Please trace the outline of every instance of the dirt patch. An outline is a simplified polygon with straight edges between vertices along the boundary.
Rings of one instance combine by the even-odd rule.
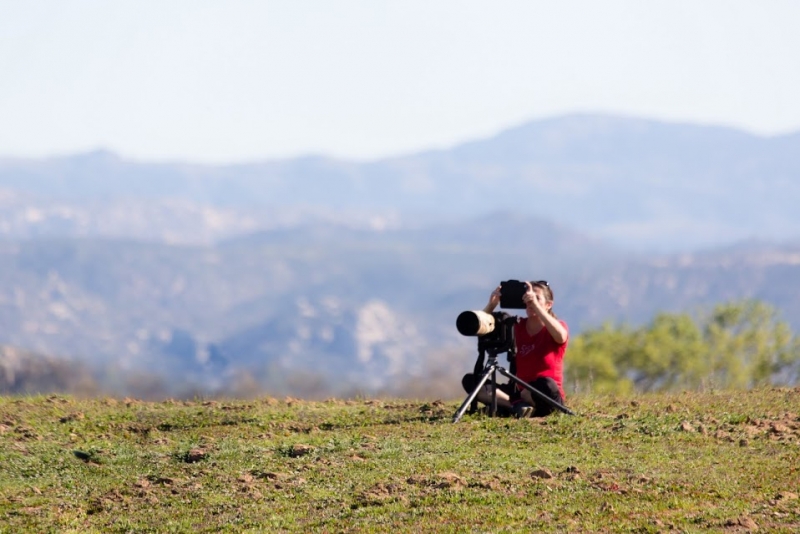
[[[548,469],[537,469],[530,473],[530,477],[534,479],[550,479],[554,478],[553,473]]]
[[[771,419],[758,419],[748,420],[742,430],[749,439],[767,439],[780,442],[796,442],[800,441],[800,417],[792,413],[788,413],[779,418]]]
[[[74,412],[61,417],[59,420],[60,423],[66,423],[74,421],[77,421],[85,419],[85,414],[82,412]]]
[[[402,486],[398,484],[392,484],[378,483],[367,490],[357,494],[351,507],[353,509],[361,507],[372,506],[381,506],[391,502],[400,502],[405,504],[408,502],[408,498],[405,494]]]
[[[206,448],[197,447],[191,449],[179,456],[181,460],[186,463],[194,463],[202,461],[208,458],[209,452]]]
[[[314,447],[309,445],[303,444],[296,444],[291,447],[288,453],[289,457],[296,458],[306,456],[312,453],[315,449]]]
[[[725,532],[753,532],[758,530],[759,528],[758,524],[749,516],[742,516],[738,518],[729,520],[724,523]]]

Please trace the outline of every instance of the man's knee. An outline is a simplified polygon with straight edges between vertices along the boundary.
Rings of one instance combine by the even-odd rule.
[[[531,384],[535,388],[546,396],[559,404],[563,403],[563,401],[560,390],[556,382],[552,378],[546,377],[540,377]],[[555,408],[552,404],[539,398],[535,404],[535,410],[534,417],[544,417],[554,412]]]
[[[464,375],[462,379],[462,386],[467,393],[471,393],[476,387],[478,382],[478,378],[473,373],[469,373]]]
[[[531,382],[531,385],[536,389],[550,398],[559,402],[561,399],[561,392],[555,380],[549,377],[540,377]]]
[[[467,393],[472,393],[477,387],[481,378],[474,374],[468,373],[462,379],[462,386]],[[490,401],[490,394],[489,396],[490,389],[488,385],[484,384],[476,397],[478,401],[485,403]]]

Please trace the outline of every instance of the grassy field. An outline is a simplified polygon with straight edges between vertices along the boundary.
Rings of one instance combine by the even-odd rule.
[[[568,400],[576,416],[557,414],[541,420],[518,420],[467,414],[455,425],[451,419],[461,401],[355,400],[302,401],[294,399],[210,400],[150,402],[53,396],[0,398],[0,532],[739,532],[799,532],[800,524],[800,388],[749,391],[635,396],[626,398],[574,396]]]

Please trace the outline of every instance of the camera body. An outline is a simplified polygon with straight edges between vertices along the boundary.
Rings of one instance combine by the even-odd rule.
[[[500,293],[501,291],[500,307],[507,309],[525,309],[526,305],[523,301],[523,297],[528,290],[528,283],[533,284],[529,282],[514,280],[508,280],[500,283]]]

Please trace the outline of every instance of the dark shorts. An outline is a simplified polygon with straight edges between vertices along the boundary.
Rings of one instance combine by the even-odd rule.
[[[544,377],[540,377],[529,383],[533,388],[562,405],[564,404],[560,391],[557,384],[552,378]],[[513,404],[520,401],[520,392],[513,383],[497,384],[497,389],[507,394]],[[543,417],[552,413],[556,408],[549,403],[543,400],[539,400],[535,405],[533,417]],[[469,373],[462,378],[462,386],[467,393],[471,393],[475,388],[482,376]],[[498,406],[498,415],[507,415],[507,410],[501,410]],[[532,394],[533,400],[537,401],[536,395]]]

